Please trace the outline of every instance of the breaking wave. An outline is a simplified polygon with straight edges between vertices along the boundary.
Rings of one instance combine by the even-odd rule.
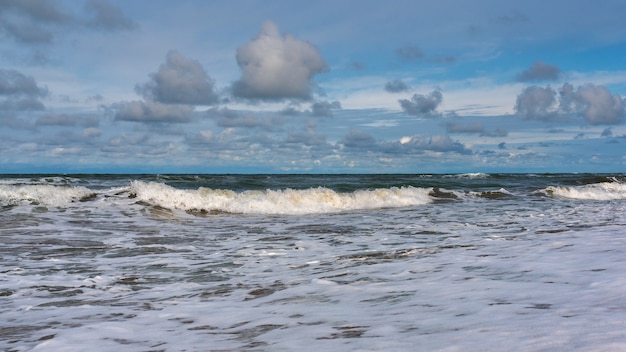
[[[267,214],[305,214],[330,213],[346,211],[413,206],[427,204],[432,201],[429,193],[432,189],[411,187],[397,187],[368,190],[359,190],[349,193],[341,193],[322,187],[298,190],[294,189],[274,190],[254,190],[239,192],[228,190],[201,188],[194,190],[177,189],[162,183],[134,181],[131,184],[131,193],[137,200],[167,208],[192,211]]]
[[[11,205],[22,205],[26,204],[39,205],[62,206],[72,202],[86,200],[92,197],[96,196],[96,192],[85,187],[77,186],[73,187],[69,186],[43,185],[0,185],[0,204],[4,206]]]
[[[602,182],[600,183],[590,184],[581,186],[559,187],[547,187],[546,192],[550,195],[561,198],[584,200],[619,200],[626,199],[626,184],[619,182]]]

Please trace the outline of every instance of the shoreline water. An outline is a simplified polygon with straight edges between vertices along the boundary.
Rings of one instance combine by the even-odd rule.
[[[0,316],[0,349],[13,351],[146,350],[184,351],[350,350],[509,350],[540,351],[556,349],[579,351],[619,350],[626,347],[626,282],[622,274],[626,263],[626,195],[624,174],[504,175],[468,174],[460,175],[241,175],[54,176],[0,177]],[[307,203],[309,211],[293,212]]]

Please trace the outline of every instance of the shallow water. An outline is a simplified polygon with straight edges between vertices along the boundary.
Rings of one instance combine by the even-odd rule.
[[[5,176],[0,183],[0,316],[0,349],[10,351],[235,351],[352,350],[535,351],[560,350],[613,351],[626,350],[626,196],[623,175],[471,175],[221,176]],[[306,211],[292,209],[306,203]]]

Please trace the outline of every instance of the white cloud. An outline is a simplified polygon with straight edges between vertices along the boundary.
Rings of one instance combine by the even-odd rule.
[[[237,50],[237,62],[243,72],[241,78],[233,84],[233,94],[241,98],[279,100],[284,99],[311,99],[312,79],[315,75],[327,70],[327,66],[316,47],[305,41],[300,40],[289,35],[281,36],[277,27],[273,22],[264,22],[259,36]]]

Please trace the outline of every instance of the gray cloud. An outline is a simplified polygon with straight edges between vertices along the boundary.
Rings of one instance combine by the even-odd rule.
[[[217,125],[221,127],[230,128],[234,127],[255,128],[260,128],[269,131],[274,131],[284,125],[284,117],[279,115],[265,116],[258,116],[251,112],[242,112],[225,108],[220,109],[214,108],[207,111],[207,113],[211,118],[215,119]]]
[[[99,119],[95,116],[70,115],[64,114],[50,114],[39,117],[36,121],[36,125],[59,126],[70,126],[93,127],[97,127],[99,124]]]
[[[522,115],[526,118],[532,120],[550,120],[556,116],[554,109],[556,102],[556,93],[552,88],[548,87],[531,86],[524,89],[520,95],[518,95],[514,109],[516,113]]]
[[[541,61],[536,61],[531,67],[521,72],[516,78],[518,81],[523,82],[533,81],[556,80],[560,77],[561,71],[559,67],[553,65],[547,64]]]
[[[604,124],[620,124],[624,119],[624,100],[617,94],[613,94],[606,88],[602,86],[589,85],[578,88],[575,94],[576,101],[580,104],[581,108],[580,112],[585,119],[591,124],[595,125]]]
[[[427,95],[414,94],[410,100],[404,99],[399,100],[400,105],[405,112],[410,115],[415,116],[427,117],[431,116],[439,116],[441,115],[435,112],[440,103],[443,101],[443,96],[441,92],[436,89]]]
[[[55,33],[63,30],[87,28],[107,30],[130,30],[137,27],[136,23],[126,16],[119,8],[105,0],[88,0],[85,4],[85,10],[93,17],[85,20],[78,17],[63,7],[62,3],[55,1],[39,0],[3,0],[0,4],[0,31],[4,31],[7,35],[16,41],[28,44],[43,44],[52,42]]]
[[[151,81],[141,86],[136,86],[135,90],[146,98],[155,101],[166,104],[187,104],[212,105],[218,101],[218,97],[214,90],[214,81],[206,72],[202,66],[198,61],[187,58],[176,51],[169,51],[166,56],[166,62],[160,66],[158,72],[150,74]]]
[[[333,110],[341,110],[341,105],[339,101],[327,102],[329,101],[320,101],[314,102],[311,106],[311,112],[313,116],[328,117],[333,116]]]
[[[466,125],[459,123],[454,122],[450,122],[446,124],[446,131],[449,133],[483,133],[485,129],[482,123],[478,122],[473,122]]]
[[[154,123],[152,122],[175,123],[181,123],[190,122],[192,119],[193,108],[185,105],[168,105],[150,101],[133,101],[131,102],[123,102],[114,104],[110,106],[114,113],[115,120],[140,122]]]
[[[396,54],[399,59],[403,61],[414,61],[419,60],[424,58],[424,54],[418,46],[414,45],[407,45],[396,50]]]
[[[403,92],[409,89],[409,88],[402,80],[396,79],[397,80],[390,81],[385,84],[384,89],[387,91],[392,93]]]
[[[39,98],[44,97],[49,94],[47,88],[39,87],[34,79],[19,72],[14,70],[8,70],[0,69],[0,97],[5,97],[5,99],[0,101],[0,110],[5,111],[24,111],[45,110],[44,104],[39,101]]]
[[[0,69],[0,95],[15,96],[42,97],[47,95],[48,93],[47,89],[39,87],[36,83],[34,79],[14,70],[10,70]]]
[[[295,38],[289,35],[281,36],[277,27],[274,23],[268,21],[264,23],[258,36],[247,44],[237,49],[237,62],[242,71],[242,77],[233,84],[233,94],[238,97],[250,99],[266,99],[270,100],[299,99],[307,100],[311,98],[312,78],[317,74],[327,71],[327,66],[316,47],[309,43]]]
[[[311,128],[309,128],[303,132],[293,132],[289,133],[286,139],[286,144],[303,144],[307,146],[324,146],[329,147],[325,135],[318,132]]]
[[[93,18],[86,23],[93,28],[107,30],[133,30],[139,26],[131,19],[124,14],[121,9],[105,0],[88,0],[85,4],[85,8],[89,13],[93,14]]]
[[[590,84],[580,87],[575,90],[571,84],[565,83],[559,91],[559,103],[557,107],[556,100],[557,92],[550,87],[531,86],[524,89],[518,97],[514,108],[517,113],[528,119],[541,120],[554,120],[566,118],[570,114],[580,115],[590,124],[594,125],[609,124],[618,124],[624,121],[624,102],[619,94],[612,94],[606,87]]]
[[[462,143],[452,140],[448,135],[433,135],[431,136],[415,136],[404,138],[398,142],[389,142],[382,145],[382,150],[388,153],[417,153],[425,151],[450,152],[454,152],[462,154],[471,154],[470,150],[466,149]]]
[[[369,134],[359,130],[352,130],[338,143],[351,150],[370,151],[392,154],[410,154],[421,153],[425,151],[452,152],[463,154],[471,154],[471,151],[466,148],[462,143],[452,140],[449,136],[445,135],[419,136],[405,137],[398,141],[391,141],[377,142],[375,138]]]
[[[360,130],[350,130],[343,139],[338,142],[345,147],[350,149],[373,150],[377,150],[378,148],[377,142],[373,136]]]

